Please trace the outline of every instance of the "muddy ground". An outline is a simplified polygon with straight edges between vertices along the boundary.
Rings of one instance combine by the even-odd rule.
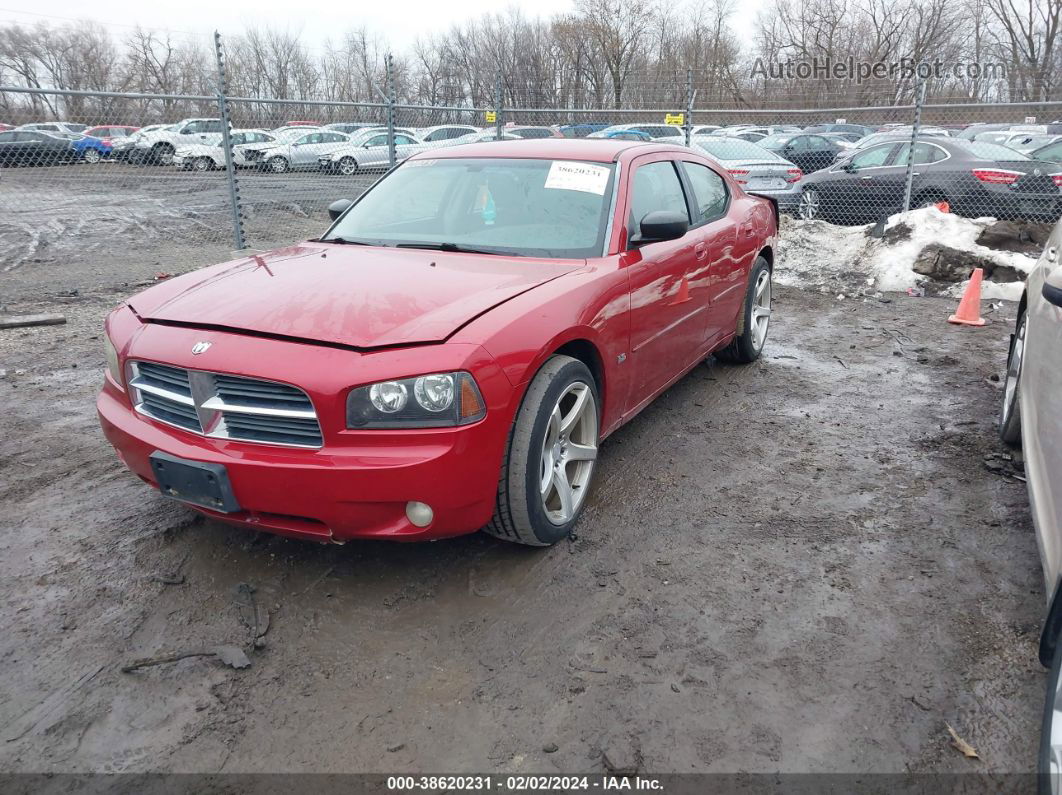
[[[218,524],[164,498],[124,470],[98,430],[92,402],[102,376],[102,316],[150,274],[134,244],[85,251],[62,238],[71,256],[23,263],[0,274],[0,301],[9,312],[64,311],[65,326],[0,331],[0,572],[0,771],[147,771],[598,772],[618,758],[649,772],[824,771],[1031,771],[1034,765],[1045,676],[1035,658],[1045,596],[1024,486],[1013,474],[993,431],[1013,305],[993,309],[983,330],[948,326],[954,300],[936,298],[836,299],[835,294],[781,288],[765,358],[746,368],[707,362],[603,444],[597,483],[575,538],[548,550],[521,548],[480,534],[432,544],[315,546]],[[203,656],[124,674],[120,666],[139,658],[220,645],[246,648],[252,665],[237,671]],[[966,759],[948,744],[947,723],[979,750],[981,761]],[[177,259],[163,236],[147,231],[144,248]],[[263,637],[253,644],[254,605]]]
[[[984,456],[1000,451],[992,429],[999,392],[987,379],[1001,370],[1007,319],[976,332],[945,325],[948,302],[932,298],[852,304],[790,289],[781,293],[767,357],[751,367],[701,366],[605,444],[596,492],[574,540],[540,552],[478,535],[420,546],[367,543],[321,547],[209,522],[151,491],[124,470],[97,430],[92,405],[102,363],[98,322],[119,295],[103,292],[16,306],[27,311],[63,306],[69,325],[3,333],[1,397],[6,407],[0,464],[0,568],[1,768],[10,770],[345,771],[456,770],[602,770],[602,751],[617,745],[649,771],[782,771],[1030,770],[1045,676],[1034,659],[1044,594],[1023,484],[986,469]],[[253,666],[237,672],[201,657],[125,675],[118,667],[135,658],[226,643],[251,647],[239,585],[249,584],[270,621],[263,648],[249,650]],[[980,751],[983,762],[968,762],[946,744],[947,721]]]

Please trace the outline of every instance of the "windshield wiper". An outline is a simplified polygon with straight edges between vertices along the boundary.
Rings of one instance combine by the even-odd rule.
[[[510,252],[505,252],[496,250],[467,247],[451,242],[434,243],[430,242],[418,242],[414,243],[399,243],[395,244],[395,248],[411,248],[449,252],[509,256],[523,256],[523,255]]]
[[[321,239],[320,242],[327,242],[331,243],[355,245],[368,246],[378,245],[377,244],[367,241],[341,237],[331,237],[333,238]]]

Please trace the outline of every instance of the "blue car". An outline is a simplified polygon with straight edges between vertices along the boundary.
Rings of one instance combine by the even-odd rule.
[[[611,139],[648,142],[652,140],[651,136],[647,133],[640,130],[629,129],[625,130],[616,130],[602,131],[600,137]]]
[[[111,144],[95,137],[70,135],[65,137],[69,137],[74,152],[77,159],[90,163],[98,163],[105,157],[109,156],[111,152]]]

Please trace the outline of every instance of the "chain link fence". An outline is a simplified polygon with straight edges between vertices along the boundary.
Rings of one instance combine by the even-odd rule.
[[[828,93],[818,108],[698,107],[692,70],[669,83],[628,81],[624,91],[639,107],[543,108],[532,82],[499,74],[492,108],[404,104],[395,95],[390,68],[374,102],[336,102],[228,96],[219,43],[217,96],[165,95],[0,88],[12,118],[0,120],[13,128],[0,133],[0,271],[16,271],[30,263],[78,278],[119,264],[136,282],[230,258],[235,251],[272,249],[320,234],[328,224],[327,206],[338,198],[354,199],[390,168],[417,153],[474,141],[600,137],[691,146],[715,159],[749,190],[774,197],[784,211],[800,219],[842,224],[873,223],[904,208],[938,204],[959,215],[1048,223],[1062,213],[1062,103],[990,104],[951,100],[878,107],[831,106]]]

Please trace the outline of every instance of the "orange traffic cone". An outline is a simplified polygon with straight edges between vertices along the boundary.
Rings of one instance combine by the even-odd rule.
[[[956,313],[948,318],[949,323],[973,326],[983,326],[987,323],[980,315],[981,288],[983,277],[983,268],[975,268],[965,291],[962,297]]]
[[[950,213],[950,204],[946,201],[940,201],[935,205],[938,210],[943,213]]]
[[[676,305],[690,301],[689,288],[687,278],[683,277],[679,285],[679,288],[676,295],[670,303],[671,306]]]

